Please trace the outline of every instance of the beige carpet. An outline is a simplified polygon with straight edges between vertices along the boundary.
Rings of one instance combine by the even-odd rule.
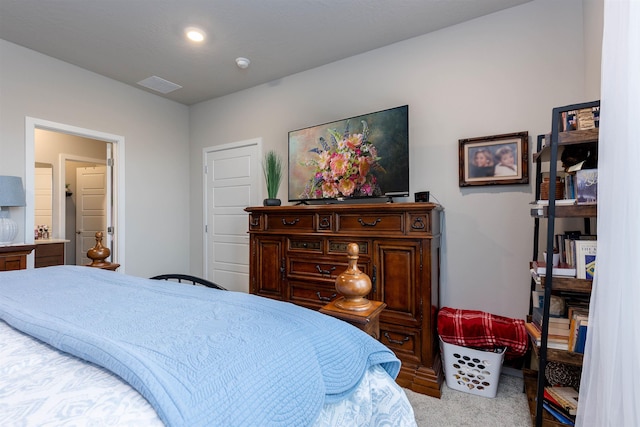
[[[503,374],[500,378],[496,398],[488,398],[452,389],[443,384],[441,400],[405,389],[406,394],[414,409],[418,427],[479,426],[504,427],[528,427],[532,426],[526,395],[523,391],[523,381],[521,377]]]

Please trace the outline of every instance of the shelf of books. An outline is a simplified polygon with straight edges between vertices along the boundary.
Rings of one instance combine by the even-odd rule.
[[[548,346],[547,351],[547,360],[554,362],[562,363],[574,366],[581,366],[583,362],[583,353],[578,353],[572,352],[565,350],[557,350]],[[538,339],[531,338],[532,346],[533,351],[536,357],[539,357],[540,347],[540,343]]]
[[[565,403],[566,407],[561,404],[554,398],[550,397],[549,390],[544,394],[547,399],[545,403],[545,411],[542,417],[542,421],[540,425],[544,427],[565,427],[568,425],[573,425],[575,420],[575,414],[577,410],[577,405],[573,409],[573,403]],[[536,423],[537,381],[537,372],[529,369],[524,369],[523,372],[524,383],[529,407],[532,415],[532,422]],[[573,411],[574,415],[570,415]]]
[[[589,295],[581,292],[561,292],[557,295],[553,295],[549,310],[551,314],[545,318],[543,311],[544,292],[534,290],[531,297],[534,302],[531,315],[525,325],[535,351],[541,346],[543,325],[547,322],[547,360],[551,360],[574,365],[581,363],[584,350],[588,325]]]
[[[530,213],[535,222],[533,253],[533,260],[530,264],[531,280],[531,309],[526,328],[538,366],[538,371],[525,370],[525,386],[535,427],[573,425],[575,421],[580,370],[582,365],[588,327],[588,310],[596,264],[597,235],[591,233],[592,222],[597,216],[597,146],[599,138],[599,101],[554,108],[552,118],[552,133],[538,136],[537,152],[532,155],[536,170],[535,201],[531,203]],[[574,373],[573,381],[561,383],[551,379],[546,368],[567,370]],[[584,220],[583,230],[567,230],[574,227],[576,217]],[[540,247],[540,241],[546,233],[545,247]],[[557,224],[557,219],[570,219]]]
[[[590,143],[596,143],[599,139],[599,127],[597,128],[559,132],[558,135],[558,146],[562,147],[570,145]],[[546,158],[550,153],[551,147],[550,140],[551,134],[543,135],[543,143],[539,151],[533,154],[534,163],[539,158]]]

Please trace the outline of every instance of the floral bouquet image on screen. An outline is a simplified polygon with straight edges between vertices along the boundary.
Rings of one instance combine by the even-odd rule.
[[[408,122],[407,107],[405,106],[290,132],[289,137],[289,200],[336,199],[379,197],[402,194],[408,194]]]
[[[344,132],[340,133],[335,129],[328,129],[329,138],[328,142],[323,136],[319,138],[320,147],[309,150],[318,155],[313,159],[308,161],[306,166],[312,166],[314,170],[314,175],[307,184],[301,198],[325,198],[375,196],[382,196],[376,177],[372,172],[373,168],[380,173],[386,172],[379,164],[378,151],[372,142],[368,140],[368,127],[366,121],[362,121],[362,133],[350,133],[348,120]]]

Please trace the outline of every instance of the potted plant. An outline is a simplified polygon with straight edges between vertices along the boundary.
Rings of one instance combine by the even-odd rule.
[[[264,200],[264,206],[278,206],[282,203],[277,197],[278,191],[282,178],[282,161],[279,155],[274,150],[270,150],[265,155],[263,165],[263,170],[266,182],[267,192],[268,198]]]

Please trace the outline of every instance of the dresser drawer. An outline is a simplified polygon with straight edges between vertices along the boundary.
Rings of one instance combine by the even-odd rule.
[[[310,213],[306,214],[266,214],[266,231],[299,232],[314,232],[314,215]]]
[[[64,255],[55,255],[53,256],[41,256],[36,258],[34,262],[34,267],[37,268],[46,267],[51,266],[64,265]]]
[[[348,261],[346,257],[337,258],[327,257],[310,257],[288,256],[288,277],[302,279],[302,280],[311,279],[321,282],[328,282],[334,285],[337,276],[346,271],[348,266]],[[371,261],[367,258],[359,258],[357,263],[359,270],[371,277]]]
[[[64,254],[64,243],[51,243],[49,244],[40,244],[36,245],[35,253],[36,257],[43,256],[58,256]]]
[[[0,271],[9,271],[25,269],[26,267],[26,255],[0,255]]]
[[[288,273],[289,277],[298,277],[304,279],[309,278],[315,280],[320,280],[327,281],[334,283],[337,276],[345,271],[348,265],[346,258],[338,260],[333,258],[311,257],[313,258],[306,257],[290,256],[288,259]]]
[[[421,345],[420,340],[420,333],[418,330],[407,328],[397,328],[392,325],[381,323],[380,326],[380,341],[395,353],[402,361],[409,361],[417,363],[421,362],[420,350]]]
[[[8,271],[26,269],[26,261],[27,255],[36,247],[33,245],[8,245],[6,246],[0,246],[0,271]]]
[[[296,237],[292,237],[287,240],[287,250],[292,251],[323,254],[323,239],[313,238]]]
[[[253,213],[249,215],[249,231],[263,231],[264,223],[264,216],[259,214],[258,214]]]
[[[410,235],[423,233],[426,234],[432,234],[431,216],[427,214],[423,213],[414,213],[412,212],[407,214],[408,216],[408,231]]]
[[[325,305],[339,296],[335,288],[335,285],[325,284],[312,284],[301,282],[291,281],[289,282],[290,294],[290,299],[293,303],[305,306],[306,308],[318,309]]]
[[[333,214],[317,214],[316,216],[317,232],[329,232],[333,231],[335,222]]]
[[[405,218],[403,213],[381,214],[370,213],[356,214],[342,213],[338,216],[337,223],[337,232],[344,232],[367,233],[404,233],[405,229]]]
[[[342,238],[338,239],[334,238],[330,238],[328,241],[328,254],[332,255],[336,255],[346,257],[347,253],[347,248],[350,243],[357,243],[359,248],[359,257],[371,255],[371,246],[370,241],[366,240],[361,240],[350,238]]]
[[[45,244],[37,244],[35,248],[35,254],[34,267],[36,268],[59,265],[64,265],[64,243],[47,243]]]

